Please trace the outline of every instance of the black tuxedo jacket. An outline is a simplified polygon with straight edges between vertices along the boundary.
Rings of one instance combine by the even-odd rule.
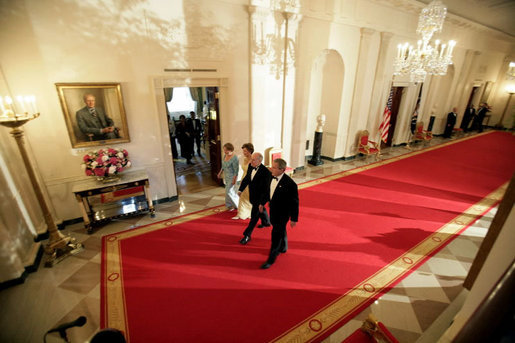
[[[262,164],[259,165],[256,173],[253,179],[251,181],[251,175],[253,168],[250,163],[246,174],[242,180],[239,189],[242,193],[245,187],[249,186],[249,196],[250,202],[254,205],[264,205],[268,201],[269,195],[269,188],[271,177],[271,172]]]
[[[201,120],[196,118],[196,119],[193,120],[192,118],[191,122],[192,132],[193,132],[195,136],[200,136],[200,133],[204,131],[203,130]],[[195,124],[192,123],[194,122]]]
[[[288,175],[284,174],[277,185],[272,198],[270,200],[270,219],[272,224],[276,223],[279,224],[286,224],[290,219],[294,222],[298,222],[299,208],[299,204],[298,189],[297,185]],[[269,182],[267,196],[270,197],[270,184]]]
[[[452,112],[449,112],[447,118],[447,126],[453,126],[455,125],[457,116],[456,113]]]

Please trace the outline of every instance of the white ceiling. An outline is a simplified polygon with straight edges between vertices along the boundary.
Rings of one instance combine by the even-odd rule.
[[[515,0],[440,0],[447,8],[448,13],[456,15],[491,28],[505,33],[515,37]],[[433,0],[417,0],[426,4],[430,3]]]

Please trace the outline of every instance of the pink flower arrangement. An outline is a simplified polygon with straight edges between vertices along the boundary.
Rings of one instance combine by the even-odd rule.
[[[110,176],[120,173],[126,169],[131,167],[131,163],[128,159],[128,152],[124,149],[119,149],[108,148],[90,152],[84,156],[82,165],[86,175],[99,177]]]

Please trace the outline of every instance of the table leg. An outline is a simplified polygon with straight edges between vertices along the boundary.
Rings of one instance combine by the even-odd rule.
[[[147,181],[146,180],[144,188],[145,190],[145,195],[147,200],[149,211],[153,219],[155,216],[155,209],[153,205],[152,199],[149,187],[149,182]]]
[[[76,199],[77,201],[83,217],[84,222],[84,226],[88,233],[89,234],[92,232],[90,220],[86,210],[84,202],[86,200],[81,197],[81,196],[77,194],[76,197]]]

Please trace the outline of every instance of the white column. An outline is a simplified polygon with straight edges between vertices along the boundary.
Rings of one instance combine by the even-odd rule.
[[[464,63],[459,76],[458,82],[457,82],[454,95],[451,99],[457,99],[459,112],[463,112],[462,109],[464,110],[469,95],[472,87],[471,76],[472,73],[481,53],[477,51],[471,50],[467,50]]]
[[[376,70],[373,90],[371,100],[371,104],[367,124],[367,128],[370,134],[370,137],[379,137],[375,139],[378,142],[380,138],[379,129],[382,120],[384,108],[388,99],[391,85],[392,75],[387,75],[386,72],[389,69],[385,67],[389,61],[386,59],[387,55],[393,35],[387,32],[381,32],[380,35],[381,38]]]
[[[346,140],[346,145],[344,148],[344,156],[350,156],[355,154],[356,144],[357,138],[355,133],[366,128],[368,117],[368,113],[370,109],[370,102],[372,94],[372,88],[377,62],[377,55],[372,53],[376,50],[371,48],[372,44],[372,36],[376,31],[368,28],[361,28],[361,37],[357,68],[356,72],[350,118]]]

